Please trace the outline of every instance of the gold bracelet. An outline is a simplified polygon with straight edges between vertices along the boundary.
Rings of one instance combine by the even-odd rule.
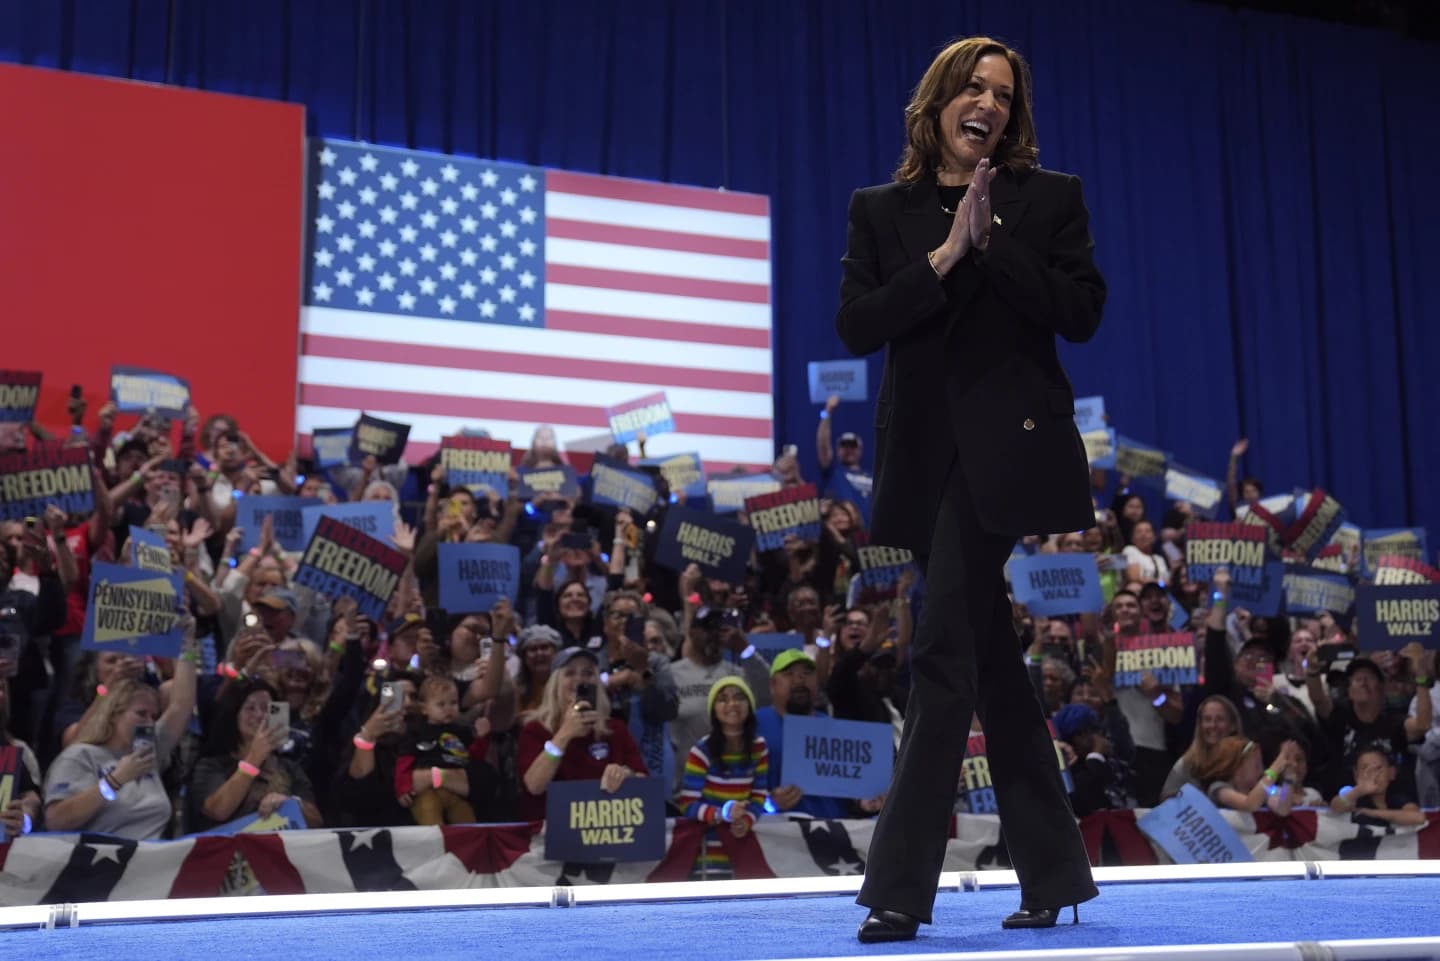
[[[938,278],[943,280],[945,275],[940,270],[936,264],[934,259],[933,252],[927,252],[926,257],[927,261]]]

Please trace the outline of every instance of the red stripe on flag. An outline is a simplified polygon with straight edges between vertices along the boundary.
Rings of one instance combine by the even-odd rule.
[[[1440,859],[1440,812],[1427,812],[1427,825],[1417,833],[1417,857],[1426,860]]]
[[[731,472],[734,468],[739,467],[747,474],[760,473],[769,469],[770,464],[744,464],[716,461],[703,461],[708,477],[715,478],[723,476]],[[419,463],[436,453],[440,448],[440,443],[436,441],[411,440],[406,444],[405,459],[411,463]],[[567,462],[582,474],[588,472],[593,459],[593,454],[567,450],[565,456]],[[297,438],[301,456],[308,456],[309,434]],[[516,448],[514,453],[521,454],[520,449]]]
[[[769,260],[769,243],[765,241],[741,239],[553,218],[546,218],[546,236],[585,241],[760,260]]]
[[[766,329],[731,327],[694,323],[605,315],[596,315],[554,310],[547,310],[545,314],[545,329],[577,332],[594,333],[654,340],[668,340],[730,346],[770,349],[770,331]]]
[[[569,358],[345,338],[320,335],[305,335],[302,341],[301,356],[311,356],[573,379],[765,393],[771,390],[770,375],[715,370]]]
[[[709,189],[547,169],[545,188],[550,191],[627,201],[672,205],[711,211],[765,216],[769,215],[768,197],[762,195],[733,193]]]
[[[609,428],[605,408],[557,403],[449,396],[308,384],[301,384],[300,403],[304,405],[464,418],[477,421],[506,420],[543,424],[548,423]],[[770,438],[771,420],[713,415],[677,413],[673,414],[677,432],[749,438]]]
[[[765,285],[678,277],[546,263],[546,282],[607,289],[667,295],[674,295],[744,303],[769,304],[769,286]]]
[[[240,852],[249,863],[258,881],[268,895],[306,894],[303,879],[288,857],[282,837],[279,833],[243,833],[233,836]]]
[[[215,897],[220,895],[223,882],[236,850],[236,842],[234,836],[202,836],[194,839],[194,845],[182,863],[172,883],[169,897]]]

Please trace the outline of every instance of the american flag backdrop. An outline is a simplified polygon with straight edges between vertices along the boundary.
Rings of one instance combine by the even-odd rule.
[[[413,425],[407,457],[413,462],[435,450],[441,437],[476,427],[526,448],[536,425],[552,424],[562,448],[609,432],[606,408],[661,390],[667,394],[677,429],[648,443],[648,454],[700,451],[708,469],[771,463],[773,450],[770,229],[768,197],[568,172],[331,140],[311,140],[305,292],[302,316],[297,431],[352,425],[361,411]]]

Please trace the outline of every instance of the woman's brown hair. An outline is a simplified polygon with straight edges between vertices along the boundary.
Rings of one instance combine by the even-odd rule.
[[[1195,771],[1195,779],[1207,790],[1212,783],[1231,780],[1239,770],[1243,761],[1249,752],[1256,749],[1255,743],[1242,736],[1227,736],[1221,740],[1215,749],[1208,763]]]
[[[944,162],[938,125],[940,111],[962,91],[971,78],[980,59],[986,55],[997,54],[1006,57],[1014,74],[1015,86],[1008,123],[992,159],[995,164],[1017,171],[1029,171],[1037,166],[1039,148],[1034,125],[1029,65],[1019,53],[997,40],[986,37],[973,37],[951,42],[934,59],[917,85],[905,110],[907,143],[894,177],[898,182],[915,183]]]

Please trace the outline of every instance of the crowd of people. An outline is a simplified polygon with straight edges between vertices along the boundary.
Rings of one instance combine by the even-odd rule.
[[[831,437],[832,397],[816,430],[822,522],[818,537],[752,556],[743,582],[729,583],[654,562],[664,512],[685,497],[655,477],[661,495],[649,516],[569,498],[522,503],[517,493],[451,486],[439,462],[320,469],[300,455],[274,460],[250,440],[237,416],[143,417],[122,433],[110,404],[89,422],[83,400],[71,401],[72,423],[58,440],[37,424],[5,435],[8,449],[53,442],[90,448],[97,508],[84,517],[58,510],[1,523],[0,629],[17,640],[0,651],[0,736],[25,759],[0,825],[8,839],[27,831],[92,831],[150,840],[210,829],[249,815],[270,816],[293,799],[308,827],[387,826],[543,820],[547,788],[555,780],[594,780],[612,792],[631,777],[664,778],[674,814],[709,826],[697,870],[725,871],[726,838],[744,838],[761,817],[871,818],[886,799],[813,797],[785,778],[783,727],[788,716],[823,714],[904,728],[913,619],[923,616],[924,587],[908,572],[886,598],[856,591],[870,485],[858,436]],[[1167,504],[1159,524],[1129,479],[1096,472],[1095,527],[1024,539],[1021,551],[1096,553],[1105,591],[1105,610],[1063,618],[1037,617],[1015,606],[1016,658],[1025,658],[1071,776],[1074,813],[1154,805],[1192,783],[1219,806],[1248,811],[1318,805],[1402,824],[1424,823],[1419,804],[1440,805],[1440,731],[1433,702],[1434,653],[1418,648],[1346,658],[1356,641],[1344,613],[1261,618],[1230,602],[1230,575],[1192,583],[1184,566],[1185,504]],[[410,562],[382,620],[363,616],[352,599],[321,595],[294,582],[298,556],[281,548],[268,521],[245,552],[236,505],[254,493],[394,502],[396,546]],[[124,561],[132,527],[162,534],[185,587],[183,650],[175,660],[80,649],[93,561]],[[438,544],[459,542],[512,543],[523,558],[519,595],[483,611],[438,609]],[[1137,687],[1115,686],[1117,637],[1168,631],[1177,607],[1198,638],[1202,681],[1172,688],[1146,673]],[[538,428],[523,457],[527,467],[564,463],[551,430]],[[802,645],[767,660],[753,645],[754,634],[798,632]],[[780,485],[804,484],[798,454],[788,450],[772,467]],[[1261,497],[1261,483],[1232,473],[1232,508]],[[205,646],[213,645],[217,668],[202,670]]]

